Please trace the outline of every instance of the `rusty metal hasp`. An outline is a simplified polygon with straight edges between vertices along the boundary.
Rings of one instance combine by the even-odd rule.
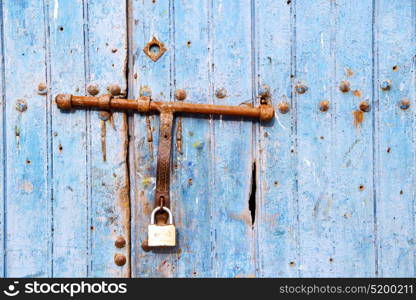
[[[137,111],[143,113],[156,112],[160,112],[160,123],[157,165],[156,186],[155,200],[156,206],[152,213],[151,222],[148,228],[148,247],[163,247],[176,245],[175,228],[172,214],[170,210],[170,173],[172,141],[172,133],[174,113],[187,113],[221,115],[226,115],[257,118],[261,121],[270,121],[274,116],[274,110],[272,106],[264,101],[259,106],[255,107],[250,105],[238,106],[213,105],[178,102],[158,102],[154,101],[149,97],[141,97],[136,100],[114,98],[110,95],[103,95],[98,97],[78,96],[67,94],[58,94],[55,99],[58,107],[63,110],[69,110],[76,107],[90,107],[102,110],[128,110]],[[155,215],[160,212],[166,212],[168,216],[167,224],[158,224],[155,220]]]

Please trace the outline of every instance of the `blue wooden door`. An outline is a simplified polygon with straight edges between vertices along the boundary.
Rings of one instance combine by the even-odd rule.
[[[372,0],[358,1],[336,0],[196,0],[121,0],[111,1],[89,0],[2,0],[1,5],[1,123],[0,164],[2,168],[0,212],[0,274],[4,277],[261,277],[415,276],[415,136],[414,131],[416,2],[411,0]],[[242,103],[258,104],[261,96],[271,102],[276,110],[274,121],[262,124],[238,118],[179,115],[175,119],[171,190],[172,206],[178,237],[178,246],[173,249],[149,251],[143,247],[154,199],[159,116],[82,110],[65,113],[58,110],[53,100],[56,94],[98,95],[107,93],[132,99],[145,94],[159,101],[175,101],[176,89],[186,89],[186,102],[238,105]],[[154,37],[162,42],[168,50],[155,62],[145,55],[142,48]]]

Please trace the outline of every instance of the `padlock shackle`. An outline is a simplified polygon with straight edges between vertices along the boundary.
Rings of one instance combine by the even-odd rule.
[[[173,217],[172,213],[169,208],[168,208],[164,206],[159,206],[154,209],[151,214],[151,220],[150,224],[153,225],[155,224],[155,216],[157,212],[157,211],[162,210],[166,211],[168,214],[168,224],[166,225],[173,225]]]

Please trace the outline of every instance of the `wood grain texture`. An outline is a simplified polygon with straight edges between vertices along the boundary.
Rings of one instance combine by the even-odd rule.
[[[375,33],[377,73],[374,83],[376,106],[375,112],[377,137],[375,141],[376,159],[375,179],[377,183],[376,189],[377,201],[376,211],[377,217],[377,225],[378,275],[382,277],[390,276],[409,277],[415,276],[415,252],[414,201],[415,197],[414,180],[415,167],[414,118],[415,81],[415,12],[416,7],[414,1],[378,1],[375,10]],[[401,109],[399,102],[407,97],[412,103],[408,110]],[[391,90],[384,91],[380,89],[380,85],[387,80],[391,80]]]
[[[364,117],[362,123],[356,123],[354,116],[359,110],[360,101],[366,101],[372,106],[373,93],[372,88],[373,65],[372,54],[372,1],[361,1],[358,5],[348,1],[337,1],[332,7],[332,13],[335,17],[333,26],[332,53],[335,65],[332,87],[331,103],[332,125],[333,131],[330,137],[332,144],[332,169],[330,174],[332,207],[328,208],[332,212],[331,229],[333,236],[333,254],[329,263],[331,276],[342,276],[359,277],[375,276],[375,247],[374,204],[373,163],[373,110],[358,113]],[[351,91],[344,93],[340,91],[339,86],[341,81],[349,81]]]
[[[242,277],[255,276],[255,257],[254,234],[249,207],[249,200],[251,189],[251,178],[253,159],[253,125],[251,120],[243,120],[236,118],[219,117],[214,119],[213,132],[211,136],[212,150],[210,193],[212,203],[211,218],[212,257],[213,265],[212,276],[225,277]],[[212,1],[211,23],[212,53],[211,67],[212,71],[212,80],[211,84],[215,92],[219,89],[225,89],[225,98],[216,97],[212,100],[215,104],[238,105],[244,102],[252,104],[252,56],[251,31],[252,9],[250,1],[224,1]]]
[[[128,167],[127,163],[128,139],[128,130],[127,117],[125,113],[112,113],[108,119],[100,116],[100,112],[91,112],[89,130],[91,135],[90,146],[90,159],[91,200],[90,219],[91,233],[90,240],[91,250],[90,254],[91,260],[91,277],[130,277],[130,209]],[[96,84],[101,94],[109,93],[108,87],[116,85],[120,88],[122,94],[117,96],[126,95],[127,41],[126,0],[109,1],[105,6],[100,0],[89,0],[87,4],[88,20],[88,47],[87,76],[88,84]],[[120,267],[115,264],[114,257],[117,253],[126,256],[126,263]],[[122,248],[116,248],[115,241],[120,237],[126,241],[126,245]]]
[[[89,179],[87,175],[88,162],[87,155],[87,113],[83,111],[73,111],[63,114],[53,103],[51,115],[52,146],[50,150],[53,156],[52,163],[53,209],[53,255],[52,260],[53,276],[60,277],[80,277],[87,276],[89,271],[88,255],[89,247],[88,221],[89,199],[88,195]],[[50,30],[49,37],[50,88],[51,93],[48,98],[52,103],[54,94],[61,93],[85,93],[85,72],[84,21],[83,0],[76,1],[49,1],[48,17]]]
[[[182,153],[179,153],[178,147],[174,147],[173,178],[171,187],[172,199],[175,204],[176,225],[178,229],[177,277],[207,277],[212,275],[212,261],[208,250],[211,246],[210,227],[210,210],[213,204],[210,194],[206,188],[210,183],[210,158],[212,121],[206,116],[185,116],[176,118],[176,142],[180,137],[182,141]],[[174,2],[174,17],[175,29],[174,33],[175,47],[174,75],[175,89],[185,89],[187,94],[186,102],[199,103],[209,103],[210,88],[208,84],[210,78],[209,57],[209,1],[205,0],[193,1],[180,0]],[[179,122],[181,122],[182,129],[179,133]]]
[[[295,43],[293,38],[294,30],[294,5],[289,5],[284,1],[256,1],[255,12],[255,38],[257,73],[257,86],[260,93],[264,92],[267,87],[270,91],[271,102],[276,110],[275,118],[272,122],[258,125],[256,141],[258,146],[257,152],[258,160],[258,195],[256,221],[257,249],[257,276],[262,277],[299,277],[299,269],[295,266],[298,261],[298,207],[296,189],[296,135],[296,104],[293,100],[292,69],[295,65],[292,54]],[[289,112],[285,114],[278,112],[278,105],[283,102],[287,102],[290,106]]]
[[[42,1],[3,1],[4,51],[5,71],[6,126],[5,148],[7,152],[5,166],[7,168],[5,210],[6,214],[5,221],[6,231],[5,276],[12,277],[42,277],[51,276],[51,267],[50,263],[51,253],[51,202],[49,192],[48,171],[49,173],[47,118],[47,98],[36,93],[38,83],[46,83],[46,78],[44,9]]]

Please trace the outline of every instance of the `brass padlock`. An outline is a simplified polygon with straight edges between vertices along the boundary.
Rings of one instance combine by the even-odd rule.
[[[163,206],[155,208],[152,212],[151,217],[151,222],[148,226],[148,247],[171,247],[176,245],[176,230],[173,224],[173,217],[171,212],[169,208]],[[168,214],[168,220],[167,224],[159,225],[155,224],[155,214],[160,210],[165,210]]]

